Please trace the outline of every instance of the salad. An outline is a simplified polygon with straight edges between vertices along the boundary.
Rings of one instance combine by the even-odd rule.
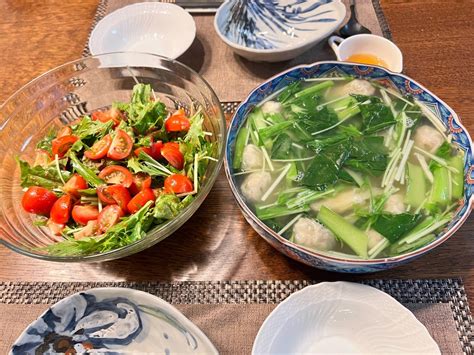
[[[94,112],[69,125],[58,130],[51,130],[37,145],[35,161],[31,164],[18,158],[21,174],[21,185],[25,191],[21,201],[24,210],[38,216],[35,225],[47,227],[57,242],[44,247],[49,254],[60,256],[80,256],[101,253],[123,247],[142,238],[153,228],[174,218],[193,201],[195,194],[199,191],[209,160],[215,160],[216,146],[206,138],[213,134],[203,129],[204,115],[200,109],[188,116],[182,108],[171,113],[162,102],[154,98],[154,93],[150,85],[136,84],[129,103],[115,103],[107,110]]]

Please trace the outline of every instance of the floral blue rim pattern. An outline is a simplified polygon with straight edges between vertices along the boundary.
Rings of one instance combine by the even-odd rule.
[[[280,1],[272,0],[230,0],[228,4],[229,8],[228,15],[230,18],[223,29],[223,34],[231,41],[240,45],[257,49],[272,49],[283,46],[290,40],[299,37],[301,33],[319,30],[317,24],[334,22],[338,21],[335,9],[325,6],[333,3],[333,0],[320,0],[309,2],[301,0]],[[285,34],[280,37],[279,34]]]
[[[325,61],[306,65],[297,66],[270,79],[251,92],[249,96],[240,105],[234,115],[229,129],[226,147],[225,170],[233,192],[247,221],[264,239],[279,251],[292,258],[311,266],[332,271],[352,273],[364,273],[384,270],[401,265],[418,257],[431,250],[446,240],[463,224],[470,214],[474,198],[474,168],[473,145],[471,138],[461,123],[455,112],[441,100],[417,82],[403,75],[394,73],[379,67],[329,61]],[[424,247],[408,254],[385,259],[363,260],[351,260],[332,257],[299,246],[278,235],[257,218],[241,197],[231,170],[235,141],[238,130],[254,107],[268,96],[298,80],[319,77],[339,77],[348,75],[377,81],[381,85],[398,89],[403,93],[411,95],[425,105],[447,128],[453,137],[453,141],[465,152],[465,191],[463,199],[459,200],[459,204],[454,217],[445,230],[437,236],[436,240]]]

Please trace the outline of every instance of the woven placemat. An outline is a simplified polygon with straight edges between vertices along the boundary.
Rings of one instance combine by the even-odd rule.
[[[240,57],[224,44],[217,34],[214,29],[212,14],[193,15],[197,29],[196,39],[191,46],[178,60],[195,70],[207,80],[216,92],[221,101],[234,101],[243,100],[250,91],[262,82],[278,73],[297,65],[311,63],[323,60],[336,60],[335,56],[325,39],[303,54],[289,61],[277,63],[254,63]],[[379,0],[361,0],[357,2],[356,10],[359,20],[375,34],[391,39],[391,33],[380,4]],[[100,0],[91,28],[91,32],[97,24],[103,17],[117,9],[144,0]],[[84,49],[83,55],[91,55],[88,45],[89,38]],[[342,0],[346,5],[350,1]],[[166,2],[173,2],[173,0],[166,0]],[[345,18],[349,17],[348,11]]]
[[[0,282],[0,303],[9,304],[52,304],[73,293],[96,287],[126,287],[141,290],[157,296],[173,304],[275,304],[281,302],[292,293],[317,282],[304,280],[286,281],[253,281],[201,281],[161,282],[61,282],[54,283],[42,282]],[[464,353],[469,355],[473,353],[474,340],[473,331],[473,322],[462,280],[458,279],[431,279],[427,280],[367,280],[361,282],[385,292],[404,304],[423,304],[444,303],[450,306],[456,327],[457,334]]]

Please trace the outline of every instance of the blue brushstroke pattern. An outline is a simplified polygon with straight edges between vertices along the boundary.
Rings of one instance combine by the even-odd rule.
[[[233,0],[230,5],[228,21],[224,27],[223,32],[228,38],[241,45],[258,49],[271,49],[276,48],[278,43],[282,43],[282,41],[277,39],[277,33],[281,33],[292,34],[291,37],[298,37],[295,31],[312,31],[315,29],[305,29],[298,25],[305,23],[324,23],[337,21],[332,17],[316,18],[324,15],[328,17],[332,10],[322,11],[318,13],[313,12],[324,5],[330,4],[334,0],[319,0],[306,7],[300,6],[309,2],[305,0],[296,0],[286,5],[280,5],[278,0]],[[265,33],[260,27],[263,23],[274,33]]]
[[[142,323],[138,307],[128,299],[121,297],[111,298],[98,302],[94,295],[83,293],[69,299],[67,303],[62,305],[62,310],[66,310],[62,318],[54,313],[53,309],[49,309],[41,318],[45,326],[38,322],[27,330],[26,337],[31,336],[32,340],[12,347],[11,351],[13,355],[42,353],[49,350],[54,350],[53,346],[58,340],[62,339],[68,341],[72,348],[75,344],[91,343],[94,349],[107,349],[111,345],[120,345],[124,346],[129,344],[142,332]],[[105,330],[116,323],[112,322],[95,327],[84,329],[75,330],[79,323],[87,317],[96,313],[105,311],[115,313],[119,319],[125,319],[130,313],[126,310],[118,306],[118,304],[125,304],[131,307],[135,313],[130,316],[135,317],[138,324],[137,328],[127,336],[123,338],[106,338],[90,337],[90,335],[100,330]],[[82,313],[76,314],[84,301],[86,305]],[[42,341],[33,340],[39,336]],[[112,354],[108,350],[107,354]]]

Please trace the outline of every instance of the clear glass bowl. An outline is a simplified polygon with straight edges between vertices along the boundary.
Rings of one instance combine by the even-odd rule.
[[[151,54],[137,53],[113,53],[84,58],[65,64],[43,74],[26,85],[9,98],[0,108],[0,197],[0,228],[1,236],[0,243],[21,254],[46,260],[67,262],[88,261],[104,261],[123,257],[144,250],[169,236],[190,218],[207,196],[218,174],[223,161],[226,126],[225,118],[218,99],[213,90],[199,74],[179,62]],[[49,130],[52,126],[61,127],[92,111],[109,106],[115,101],[128,101],[136,81],[151,84],[157,97],[170,108],[200,106],[205,114],[204,126],[206,130],[213,133],[208,139],[217,143],[216,158],[217,162],[210,161],[201,188],[194,201],[175,218],[153,229],[142,239],[125,247],[108,252],[89,256],[67,257],[50,256],[39,248],[54,243],[57,237],[51,236],[46,229],[33,225],[34,216],[22,211],[20,200],[23,192],[20,183],[20,171],[15,156],[32,162],[36,144]]]

